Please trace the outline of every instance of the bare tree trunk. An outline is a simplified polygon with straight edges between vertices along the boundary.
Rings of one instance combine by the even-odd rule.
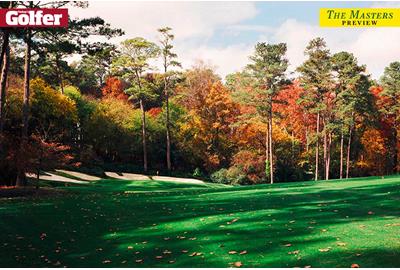
[[[343,177],[343,154],[344,142],[344,138],[343,129],[341,133],[340,148],[340,176],[339,176],[341,180]]]
[[[145,111],[143,101],[144,100],[140,99],[140,107],[142,115],[142,136],[143,154],[143,159],[144,171],[146,174],[148,170],[147,157],[146,138],[146,124]]]
[[[398,159],[398,152],[399,154],[397,143],[398,145],[398,137],[397,126],[398,126],[395,122],[394,129],[394,146],[393,163],[393,173],[395,174],[399,172]]]
[[[318,111],[317,117],[317,121],[316,136],[317,137],[316,144],[315,164],[315,181],[319,180],[318,179],[318,177],[319,169],[318,171],[319,157],[319,133],[320,119],[320,115]]]
[[[326,180],[329,180],[330,172],[330,168],[331,152],[331,147],[332,137],[332,133],[329,133],[328,136],[327,149],[327,153],[326,170],[326,174],[325,176]]]
[[[324,131],[323,132],[324,136],[323,143],[323,158],[324,162],[325,176],[325,180],[327,180],[327,133],[325,125],[325,119],[323,118]]]
[[[269,167],[269,121],[267,124],[265,136],[265,171],[267,168],[268,165]],[[266,173],[266,175],[267,179],[270,175],[267,175]]]
[[[269,116],[269,120],[268,118],[269,123],[268,128],[269,126],[269,154],[270,172],[270,183],[273,184],[274,182],[274,174],[273,157],[273,152],[272,135],[272,109],[270,109]]]
[[[56,63],[57,71],[59,79],[60,86],[61,92],[63,95],[64,93],[64,89],[63,78],[64,80],[63,74],[62,67],[61,69],[60,64],[58,56],[56,56]]]
[[[308,127],[306,127],[305,131],[306,145],[306,152],[310,151],[309,150],[309,138],[308,131]]]
[[[27,35],[26,46],[25,55],[24,76],[24,87],[23,108],[23,124],[22,135],[23,139],[26,139],[28,135],[28,131],[29,111],[30,87],[30,78],[31,46],[31,30],[26,30],[28,31]]]
[[[31,45],[31,41],[32,35],[31,30],[27,30],[26,39],[25,61],[24,68],[24,86],[23,109],[23,121],[21,147],[23,147],[28,138],[29,111],[30,86],[30,79]],[[25,168],[20,168],[17,174],[17,178],[16,185],[21,186],[25,185]]]
[[[10,62],[10,49],[7,42],[7,46],[5,55],[2,68],[0,86],[0,133],[2,133],[4,128],[5,113],[4,109],[5,105],[6,97],[7,79]],[[3,45],[4,47],[4,42]]]
[[[350,127],[348,142],[347,146],[347,150],[346,165],[346,179],[350,178],[349,177],[350,165],[350,155],[351,147],[352,133],[352,129],[354,128]]]
[[[166,100],[166,130],[167,150],[166,156],[167,158],[167,166],[168,172],[170,175],[171,169],[171,151],[170,132],[170,128],[169,109],[169,96],[167,79],[164,76],[164,88]],[[165,68],[165,72],[166,74],[166,70]]]

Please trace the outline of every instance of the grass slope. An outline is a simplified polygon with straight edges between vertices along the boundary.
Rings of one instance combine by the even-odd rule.
[[[58,188],[71,192],[51,197],[0,199],[0,267],[184,267],[228,267],[237,261],[245,267],[350,267],[352,263],[365,267],[400,267],[400,177],[394,177],[296,183],[242,187],[227,187],[210,184],[198,185],[151,181],[130,181],[104,180],[84,185]]]

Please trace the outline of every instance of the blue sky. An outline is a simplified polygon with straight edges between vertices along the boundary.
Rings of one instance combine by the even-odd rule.
[[[368,69],[374,78],[379,78],[383,71],[384,67],[394,60],[400,61],[400,28],[363,28],[359,29],[341,28],[319,28],[319,9],[325,7],[393,7],[400,8],[400,2],[334,2],[328,1],[322,2],[180,2],[100,1],[90,3],[89,8],[85,10],[77,9],[70,9],[71,16],[76,17],[100,16],[113,26],[123,28],[127,34],[123,37],[113,41],[117,43],[123,39],[141,36],[153,41],[157,41],[157,28],[164,26],[172,27],[176,37],[175,48],[184,68],[188,68],[201,59],[211,65],[215,66],[215,70],[223,77],[229,73],[238,71],[248,63],[248,57],[252,52],[255,44],[260,41],[273,43],[282,42],[287,43],[290,68],[292,70],[304,61],[303,51],[309,40],[318,36],[325,38],[329,47],[333,53],[344,50],[354,53],[361,64],[366,64]]]

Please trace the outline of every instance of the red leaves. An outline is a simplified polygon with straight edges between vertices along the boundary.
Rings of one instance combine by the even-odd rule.
[[[124,88],[125,88],[122,81],[115,77],[109,77],[106,82],[105,86],[102,89],[102,93],[104,97],[113,97],[122,100],[128,100],[128,96],[124,93]]]

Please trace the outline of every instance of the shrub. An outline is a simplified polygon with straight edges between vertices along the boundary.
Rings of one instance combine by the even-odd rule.
[[[228,170],[224,168],[221,169],[211,174],[211,181],[215,183],[225,184],[229,184],[229,181],[227,177]]]

